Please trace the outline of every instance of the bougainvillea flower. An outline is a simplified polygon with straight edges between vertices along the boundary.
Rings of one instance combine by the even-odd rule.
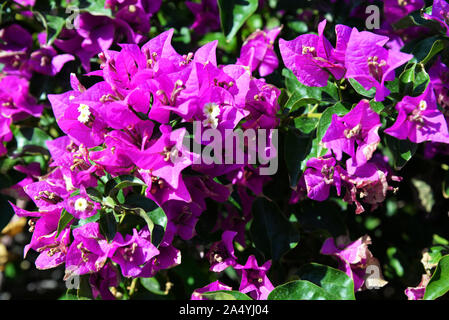
[[[197,289],[194,290],[191,296],[191,300],[208,300],[207,298],[202,295],[202,293],[212,292],[221,290],[232,291],[232,288],[222,283],[218,280],[216,281],[211,283],[201,288]]]
[[[17,24],[13,24],[0,30],[0,49],[1,53],[0,59],[0,63],[4,64],[4,67],[2,71],[8,74],[17,74],[29,78],[31,75],[27,69],[26,62],[33,44],[32,35],[24,28]]]
[[[185,240],[189,240],[196,234],[195,229],[196,224],[200,216],[203,211],[199,204],[194,201],[189,203],[182,201],[168,201],[163,204],[164,212],[167,214],[168,222],[167,228],[168,230],[170,225],[173,236],[178,235],[181,239]],[[166,234],[170,233],[166,229]]]
[[[426,141],[449,143],[449,138],[448,125],[444,116],[438,108],[433,90],[430,83],[424,93],[416,97],[405,96],[395,107],[399,112],[396,122],[389,128],[383,132],[402,140],[407,139],[415,143],[420,143]]]
[[[322,141],[326,147],[331,149],[335,153],[337,160],[341,160],[343,152],[347,154],[354,159],[357,165],[361,165],[365,163],[371,158],[373,153],[376,149],[380,139],[378,134],[378,130],[381,125],[380,116],[371,109],[368,100],[361,100],[350,112],[340,118],[334,113],[332,117],[332,121],[323,138]]]
[[[113,242],[110,245],[108,242],[100,232],[99,224],[95,222],[91,222],[73,230],[73,235],[74,239],[67,252],[66,263],[66,270],[65,279],[69,278],[70,276],[96,272],[100,271],[106,262],[108,257],[114,252],[118,245]]]
[[[32,53],[28,62],[32,70],[43,74],[53,76],[60,72],[60,71],[66,63],[75,59],[74,55],[68,54],[62,54],[58,55],[56,51],[53,47],[42,47],[38,50],[37,50]]]
[[[64,199],[69,196],[69,192],[66,190],[65,185],[61,184],[57,185],[53,184],[48,180],[42,180],[30,184],[24,187],[25,192],[34,202],[41,210],[50,211],[59,208],[63,208],[64,203]]]
[[[36,212],[30,212],[20,208],[11,203],[16,215],[20,217],[29,217],[30,219],[28,223],[30,227],[29,231],[33,233],[30,243],[25,246],[24,251],[24,258],[30,249],[36,250],[39,254],[35,262],[36,267],[39,269],[46,269],[53,268],[65,262],[67,248],[70,242],[70,228],[64,228],[56,238],[58,226],[58,224],[61,214],[61,209],[55,209],[50,211]]]
[[[252,298],[256,300],[266,300],[269,294],[274,288],[274,287],[268,278],[266,274],[271,266],[271,260],[266,262],[261,266],[259,267],[256,259],[252,254],[248,259],[245,265],[237,265],[234,267],[241,276],[241,281],[239,291],[243,293],[249,293]]]
[[[376,89],[375,101],[383,101],[390,92],[385,85],[385,81],[393,81],[395,77],[394,70],[413,58],[413,55],[387,49],[383,47],[389,40],[389,38],[366,31],[359,32],[356,28],[353,28],[347,45],[345,60],[345,65],[347,69],[345,78],[349,79],[352,78],[358,81],[366,90],[370,90],[374,86]]]
[[[432,8],[432,11],[430,15],[426,13],[423,14],[425,18],[429,19],[434,20],[440,23],[440,24],[446,31],[446,33],[449,37],[449,3],[444,0],[434,0]]]
[[[334,255],[338,260],[339,265],[338,268],[346,273],[354,282],[354,290],[357,291],[361,290],[365,282],[365,279],[367,275],[367,268],[377,268],[379,277],[373,286],[380,287],[385,285],[387,281],[383,280],[378,260],[374,258],[367,246],[372,243],[369,236],[366,235],[361,237],[355,241],[351,242],[347,236],[340,236],[335,239],[331,238],[326,239],[321,249],[320,253],[327,255]]]
[[[125,277],[138,277],[142,270],[140,266],[146,263],[159,254],[159,250],[150,242],[151,238],[149,228],[145,228],[139,231],[133,228],[133,234],[132,236],[128,234],[124,237],[118,232],[114,238],[114,242],[118,247],[110,258],[120,266],[122,273]]]
[[[395,189],[389,185],[389,181],[400,181],[403,179],[393,174],[393,170],[388,165],[388,158],[379,153],[375,153],[370,161],[360,166],[354,165],[354,159],[351,158],[347,160],[346,167],[348,175],[344,177],[345,185],[347,189],[344,199],[349,204],[354,203],[356,206],[355,214],[359,214],[365,211],[365,210],[360,202],[361,202],[371,205],[371,211],[375,210],[378,206],[384,202],[388,191],[394,191]]]
[[[407,294],[408,300],[422,300],[424,296],[428,282],[430,281],[430,276],[426,274],[423,274],[420,283],[415,287],[408,287],[405,291],[406,296]]]
[[[85,187],[83,185],[80,187],[80,191],[79,195],[72,196],[65,200],[65,204],[64,206],[67,211],[73,216],[78,219],[86,219],[90,217],[95,215],[101,208],[101,204],[91,200],[86,191]]]
[[[216,272],[220,272],[226,269],[227,267],[235,265],[237,260],[236,256],[234,254],[234,249],[233,240],[237,234],[237,232],[227,230],[223,232],[222,236],[222,240],[217,242],[213,243],[206,255],[208,258],[211,265],[209,270]]]
[[[29,116],[39,117],[43,110],[43,106],[38,104],[33,96],[30,95],[29,90],[29,82],[25,78],[11,75],[0,77],[0,102],[1,106],[0,111],[0,117],[12,118],[15,121],[19,121]]]
[[[246,39],[241,49],[240,56],[236,64],[241,64],[249,67],[252,72],[257,69],[261,77],[264,77],[272,73],[278,66],[278,59],[274,49],[274,43],[283,26],[264,31],[260,30],[254,32]]]
[[[310,159],[307,163],[307,168],[304,172],[303,177],[308,197],[313,200],[322,201],[326,200],[329,196],[331,186],[336,186],[337,194],[340,195],[342,175],[346,175],[344,169],[338,165],[334,157],[329,155],[323,157]]]
[[[115,296],[111,292],[109,288],[118,286],[119,282],[119,275],[115,267],[110,263],[106,263],[104,267],[98,272],[91,274],[89,278],[89,283],[91,287],[92,291],[93,298],[96,299],[100,296],[102,300],[115,300]]]
[[[163,240],[158,249],[160,253],[154,257],[148,262],[143,266],[142,271],[139,276],[142,277],[152,277],[160,270],[168,269],[176,266],[181,263],[181,252],[172,245],[167,243]]]
[[[279,40],[279,47],[285,66],[293,72],[301,83],[308,86],[312,86],[323,87],[328,85],[329,72],[338,80],[344,76],[346,68],[339,62],[338,56],[341,60],[341,52],[335,58],[332,54],[334,49],[330,43],[323,35],[326,22],[324,19],[318,26],[318,35],[313,34],[299,35],[296,39],[289,41],[282,39]],[[337,34],[343,36],[345,33],[343,29],[339,29]],[[345,46],[340,42],[338,49],[340,52]]]
[[[193,14],[195,18],[194,22],[190,28],[193,29],[195,33],[202,35],[209,32],[218,30],[220,27],[220,18],[218,4],[216,0],[201,0],[201,3],[197,3],[190,1],[186,1],[185,3],[188,8]]]

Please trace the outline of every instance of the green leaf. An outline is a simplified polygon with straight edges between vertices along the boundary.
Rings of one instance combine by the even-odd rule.
[[[80,278],[80,286],[78,290],[77,289],[77,294],[78,300],[89,300],[93,299],[92,289],[89,282],[90,275],[86,274],[88,275],[81,275]]]
[[[373,111],[379,114],[386,108],[382,102],[377,102],[373,100],[370,100],[370,106]]]
[[[164,234],[166,229],[167,223],[167,217],[165,213],[162,208],[157,205],[154,201],[143,196],[134,194],[126,199],[125,204],[121,206],[126,210],[130,212],[138,215],[145,220],[151,233],[151,237],[152,243],[156,246],[158,246],[162,240]]]
[[[286,283],[275,288],[268,296],[267,300],[335,300],[335,297],[331,295],[322,288],[309,281],[303,280],[297,280]]]
[[[250,297],[245,294],[238,291],[237,291],[218,290],[220,291],[214,291],[202,293],[201,295],[209,300],[252,300]]]
[[[122,175],[120,176],[113,178],[115,179],[109,180],[106,184],[104,193],[106,196],[110,196],[115,199],[119,191],[123,189],[129,187],[140,186],[142,187],[147,185],[143,182],[143,181],[136,177],[131,175]]]
[[[101,233],[105,236],[108,241],[112,241],[112,240],[115,236],[117,232],[117,222],[113,213],[109,210],[101,214],[101,216],[99,220],[99,225]]]
[[[57,233],[55,237],[56,238],[58,237],[62,230],[66,228],[67,226],[74,218],[71,214],[64,209],[63,208],[61,215],[60,220],[59,218],[57,229]]]
[[[52,15],[46,15],[47,25],[48,26],[47,31],[47,45],[52,45],[52,44],[57,37],[58,37],[66,23],[66,19],[63,18],[58,16]]]
[[[444,49],[444,42],[437,36],[432,36],[434,37],[427,38],[414,44],[411,52],[417,60],[423,64],[425,64],[431,60],[437,53]]]
[[[95,222],[99,220],[101,216],[101,213],[99,212],[93,216],[90,217],[85,219],[80,219],[76,225],[72,224],[71,227],[73,229],[75,229],[84,225],[88,223]]]
[[[395,170],[399,170],[403,168],[408,161],[412,158],[417,149],[417,144],[414,143],[408,140],[400,140],[396,138],[389,135],[385,135],[385,139],[384,140],[386,145],[390,151],[394,159],[392,159]]]
[[[439,39],[437,39],[432,45],[431,49],[430,50],[426,56],[419,62],[422,64],[426,64],[437,54],[443,50],[445,46],[443,41]]]
[[[353,79],[349,79],[349,81],[351,85],[357,93],[361,95],[367,97],[372,98],[374,97],[376,92],[376,88],[374,87],[373,87],[369,90],[365,90],[364,88],[357,80]]]
[[[429,75],[422,64],[418,64],[416,68],[415,76],[415,80],[413,86],[413,91],[412,96],[416,97],[420,95],[424,92],[428,85],[430,81],[430,77]]]
[[[449,290],[449,255],[445,255],[445,256],[441,258],[435,271],[430,280],[426,288],[425,293],[423,299],[426,300],[434,300],[446,294]]]
[[[47,149],[46,142],[53,139],[49,135],[42,130],[38,128],[26,127],[13,127],[12,132],[14,135],[17,142],[17,147],[14,153],[17,156],[21,154],[26,152],[35,154],[33,153],[49,154]]]
[[[311,144],[311,140],[309,136],[302,135],[299,131],[290,127],[286,134],[284,151],[285,153],[284,155],[289,175],[290,181],[290,186],[294,188],[297,186],[299,177],[300,176],[302,163],[307,155],[310,151]]]
[[[325,134],[331,123],[333,114],[337,114],[339,116],[343,116],[349,112],[342,103],[338,102],[334,105],[335,106],[329,107],[321,114],[320,120],[317,126],[317,138],[320,142],[322,140]]]
[[[399,92],[405,96],[411,96],[413,89],[415,81],[415,70],[417,65],[416,63],[412,63],[407,65],[405,69],[401,74],[399,77]]]
[[[295,127],[305,134],[307,134],[311,132],[315,129],[318,124],[319,120],[319,118],[313,117],[309,117],[305,116],[303,117],[299,117],[294,119],[294,121]]]
[[[285,83],[288,93],[296,96],[291,100],[297,101],[300,99],[312,99],[316,101],[321,101],[321,97],[322,87],[310,87],[303,84],[299,82],[297,78],[291,70],[285,68],[282,70],[282,74],[285,78]]]
[[[335,269],[331,267],[315,263],[311,263],[301,267],[298,273],[301,280],[306,280],[311,282],[322,288],[337,299],[342,300],[355,300],[353,280],[342,271]]]
[[[87,189],[86,187],[86,192],[91,200],[95,201],[96,202],[100,203],[103,201],[103,197],[101,193],[101,192],[96,189],[92,187],[88,187]]]
[[[258,0],[218,0],[219,11],[222,29],[226,37],[227,41],[231,41],[250,16],[257,10],[258,4]]]
[[[6,197],[1,194],[0,195],[0,232],[2,231],[5,226],[7,226],[11,219],[14,215],[14,211],[10,204],[8,202],[6,198]]]
[[[87,12],[93,15],[107,16],[111,18],[115,18],[114,17],[110,8],[105,7],[105,0],[90,0],[89,3],[90,4],[88,7],[84,8],[81,9],[80,12]]]
[[[253,219],[250,230],[255,247],[265,254],[265,258],[271,258],[275,261],[279,261],[283,254],[284,254],[298,244],[299,238],[299,233],[287,219],[275,203],[264,198],[257,198],[254,202],[252,207]]]
[[[161,290],[161,288],[159,282],[155,277],[150,277],[152,278],[140,278],[141,285],[146,289],[152,293],[159,295],[166,295],[169,294],[165,291]]]

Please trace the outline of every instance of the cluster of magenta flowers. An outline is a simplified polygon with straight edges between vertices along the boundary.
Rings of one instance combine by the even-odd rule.
[[[111,296],[101,288],[112,287],[117,280],[117,265],[124,277],[152,277],[159,271],[180,264],[182,254],[173,244],[174,237],[189,241],[195,234],[195,225],[206,206],[205,199],[209,198],[219,202],[225,202],[234,188],[248,205],[243,217],[237,213],[224,216],[217,223],[217,228],[223,228],[223,243],[214,244],[208,256],[212,271],[222,272],[228,265],[242,271],[242,292],[254,292],[254,298],[265,298],[273,287],[263,273],[269,269],[269,263],[259,268],[253,257],[243,266],[238,265],[233,253],[232,238],[245,245],[245,225],[251,218],[250,206],[253,198],[248,190],[257,195],[267,177],[259,176],[259,169],[251,165],[209,165],[193,164],[196,156],[183,142],[187,132],[184,125],[198,120],[204,128],[212,127],[218,130],[233,129],[245,118],[244,126],[274,128],[278,123],[275,118],[279,90],[252,76],[249,67],[241,64],[218,66],[215,57],[216,41],[208,44],[193,53],[179,55],[171,45],[172,29],[152,39],[140,48],[134,44],[121,44],[121,51],[106,50],[99,56],[102,60],[101,70],[89,73],[104,79],[87,89],[72,74],[71,81],[73,90],[49,97],[58,125],[67,135],[46,143],[53,159],[50,172],[38,181],[26,185],[24,190],[38,208],[39,212],[29,212],[14,206],[17,215],[31,217],[30,224],[33,237],[24,254],[30,249],[40,252],[35,265],[42,270],[65,264],[66,280],[75,275],[90,274],[91,284],[97,277],[111,282],[96,288],[103,299]],[[117,232],[109,240],[104,234],[99,220],[104,213],[112,208],[117,213],[120,202],[112,204],[92,196],[91,190],[104,183],[107,177],[122,177],[134,177],[143,187],[141,193],[164,210],[166,216],[165,233],[156,246],[148,225],[137,225],[130,229],[122,229],[119,223]],[[231,184],[218,183],[214,178],[225,174]],[[62,228],[60,222],[64,215],[71,216],[70,221]],[[133,190],[128,187],[122,190],[125,197],[131,196]],[[261,280],[252,278],[254,273],[260,271]],[[185,173],[188,167],[195,173]],[[171,127],[176,122],[180,128]]]
[[[263,164],[252,164],[248,143],[244,149],[244,163],[202,163],[192,145],[211,146],[217,142],[192,134],[191,128],[199,124],[201,131],[214,128],[225,140],[228,130],[245,129],[282,130],[283,111],[281,90],[264,79],[277,72],[282,62],[304,87],[322,88],[336,86],[343,109],[333,114],[317,146],[321,151],[308,158],[286,205],[300,205],[305,198],[321,202],[335,197],[354,207],[357,214],[383,206],[389,194],[395,193],[402,180],[385,154],[383,138],[413,144],[424,144],[426,158],[449,154],[449,68],[439,56],[428,69],[429,80],[421,91],[392,97],[392,85],[399,73],[416,64],[414,55],[402,51],[406,40],[428,30],[422,26],[397,30],[390,27],[407,15],[424,7],[424,1],[384,1],[384,22],[377,32],[363,31],[340,24],[335,25],[335,46],[325,36],[326,19],[319,22],[316,33],[303,34],[292,40],[277,39],[285,26],[256,31],[247,37],[234,64],[219,65],[217,59],[218,41],[209,42],[193,52],[179,54],[172,45],[173,29],[161,33],[148,41],[151,19],[160,9],[163,0],[107,0],[104,5],[113,15],[96,15],[83,10],[73,22],[73,28],[65,28],[50,44],[45,33],[37,35],[38,50],[31,34],[19,24],[11,24],[0,31],[0,61],[3,65],[0,77],[0,156],[7,155],[6,143],[13,141],[12,124],[42,114],[44,107],[30,93],[30,80],[34,74],[56,76],[69,61],[79,60],[89,79],[96,83],[88,87],[74,73],[70,75],[71,91],[47,95],[57,124],[64,135],[45,143],[50,155],[49,169],[42,177],[39,163],[15,167],[27,177],[13,188],[23,198],[27,197],[37,206],[35,212],[11,203],[17,216],[29,218],[31,241],[25,248],[24,255],[31,249],[39,253],[35,263],[38,269],[65,267],[65,281],[80,276],[87,278],[94,298],[113,299],[117,296],[110,288],[117,287],[123,278],[150,278],[182,263],[183,255],[178,244],[191,241],[197,234],[196,226],[211,202],[219,203],[216,221],[211,231],[220,233],[222,239],[200,250],[212,273],[222,274],[228,268],[234,269],[240,284],[236,289],[218,280],[193,291],[190,299],[208,299],[207,292],[237,290],[257,300],[265,300],[275,288],[268,277],[272,260],[262,261],[251,254],[244,262],[234,248],[245,248],[249,242],[247,236],[254,200],[265,197],[264,188],[273,179],[260,173]],[[320,254],[335,257],[339,268],[353,281],[355,292],[387,284],[382,277],[374,284],[367,281],[367,268],[374,266],[380,271],[380,263],[368,248],[372,239],[367,235],[352,241],[349,236],[329,237],[322,244]],[[221,29],[217,0],[184,3],[196,18],[190,29],[200,35]],[[424,18],[441,26],[444,36],[449,36],[449,4],[443,0],[435,0],[432,11],[422,14]],[[422,299],[429,277],[423,276],[421,283],[405,292],[409,299]],[[341,89],[355,89],[356,103],[343,101]],[[27,16],[35,2],[31,1],[15,1]],[[232,193],[239,199],[239,208],[229,201]],[[92,58],[98,58],[99,70],[92,70]],[[357,95],[361,91],[374,92],[370,97]],[[270,143],[264,155],[275,153]],[[374,108],[379,102],[384,108],[382,113]],[[220,153],[225,154],[225,144],[221,142]]]

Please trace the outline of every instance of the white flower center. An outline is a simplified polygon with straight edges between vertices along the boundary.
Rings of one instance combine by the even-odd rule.
[[[219,106],[215,103],[207,103],[204,105],[203,112],[206,117],[216,118],[220,113],[220,109]]]
[[[212,128],[216,129],[218,125],[218,120],[217,118],[220,113],[220,109],[218,105],[215,103],[206,103],[203,108],[203,112],[206,117],[207,118],[203,121],[203,125],[207,127],[207,126],[211,126]]]
[[[80,114],[77,119],[82,123],[85,124],[89,121],[91,113],[88,105],[84,104],[80,104],[78,108],[78,111]]]
[[[85,212],[88,207],[88,203],[86,199],[82,198],[78,198],[75,202],[75,209],[76,211],[80,211]]]

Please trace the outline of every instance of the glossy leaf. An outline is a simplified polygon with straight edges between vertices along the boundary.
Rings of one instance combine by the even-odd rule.
[[[207,292],[200,294],[209,300],[252,300],[250,297],[245,294],[238,291],[237,291],[218,290],[220,291],[217,291]]]
[[[239,30],[244,24],[249,17],[257,10],[258,4],[258,0],[218,0],[218,4],[219,8],[221,24],[223,32],[226,36],[227,41],[231,41],[235,36]]]
[[[309,281],[303,280],[297,280],[286,283],[275,288],[268,296],[268,300],[334,300],[337,299],[322,288]]]
[[[428,284],[424,296],[423,300],[433,300],[438,298],[446,294],[449,290],[449,255],[445,255],[447,256],[442,257],[439,262],[437,267]]]
[[[298,273],[301,279],[309,281],[324,289],[330,294],[341,300],[355,300],[353,280],[342,271],[335,269],[331,267],[315,263],[313,263],[302,266]]]
[[[74,218],[71,214],[64,209],[63,208],[60,219],[58,222],[57,232],[55,238],[57,238],[63,229],[65,229]]]
[[[299,131],[291,128],[286,132],[284,152],[285,151],[284,157],[289,174],[291,187],[296,187],[301,171],[302,163],[310,151],[311,144],[311,140],[309,136],[302,135]]]
[[[259,198],[254,201],[252,209],[253,215],[253,219],[250,230],[256,248],[263,252],[267,260],[271,258],[275,261],[279,261],[283,254],[284,254],[292,248],[295,247],[299,240],[299,234],[292,224],[288,221],[279,208],[275,203],[264,198]]]

